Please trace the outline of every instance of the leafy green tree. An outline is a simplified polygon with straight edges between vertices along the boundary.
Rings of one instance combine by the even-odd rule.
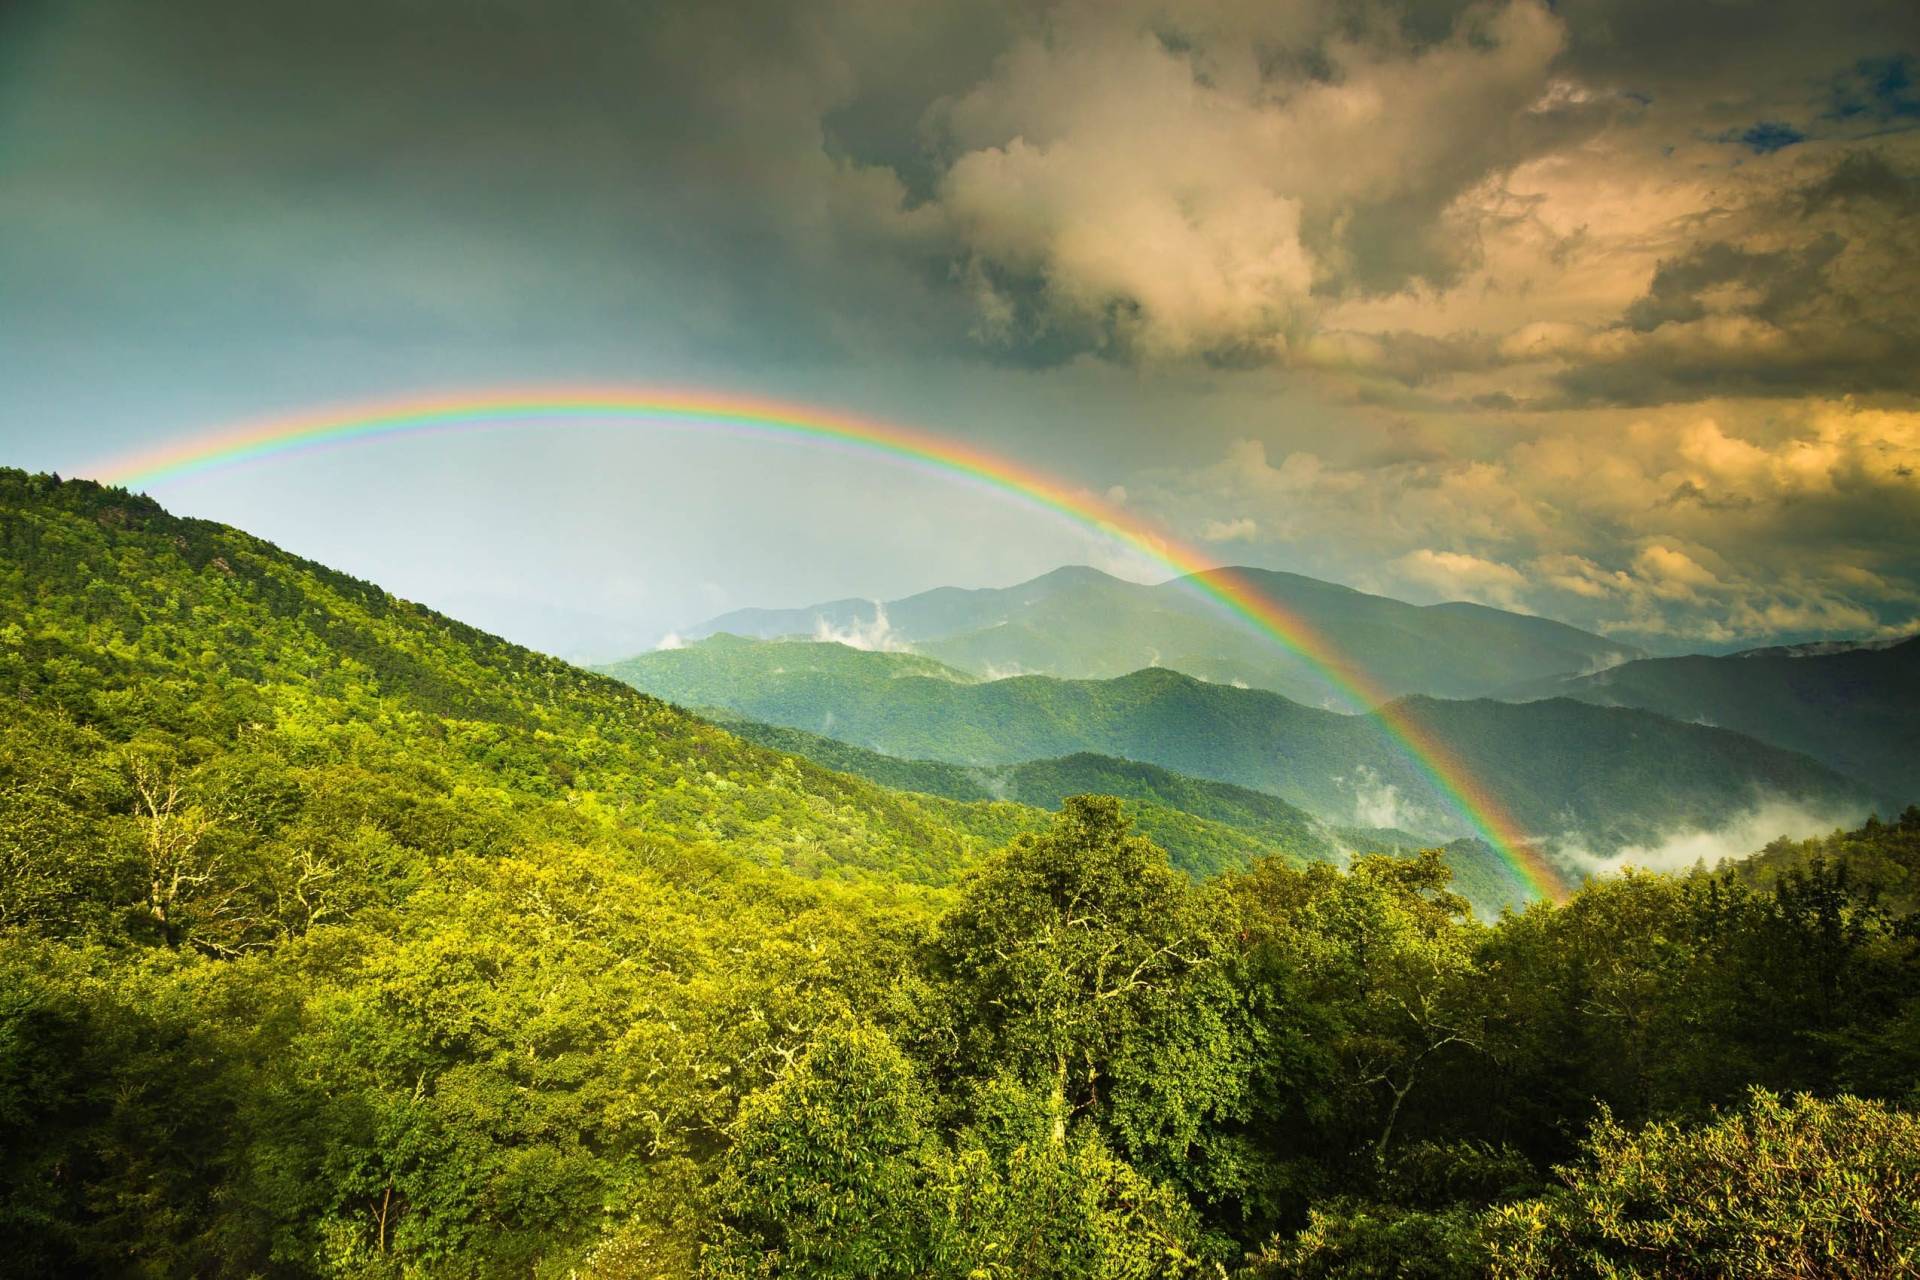
[[[1485,1206],[1537,1193],[1542,1183],[1531,1164],[1518,1152],[1473,1141],[1419,1142],[1397,1150],[1366,1193],[1335,1196],[1311,1207],[1306,1226],[1290,1238],[1275,1238],[1252,1260],[1255,1280],[1466,1280],[1484,1275],[1489,1259],[1484,1226]]]
[[[779,1079],[744,1102],[714,1195],[724,1233],[713,1269],[719,1274],[874,1280],[925,1275],[929,1231],[920,1179],[925,1104],[912,1065],[883,1033],[869,1026],[846,1024],[826,1030]]]
[[[1361,1145],[1374,1163],[1384,1162],[1409,1101],[1450,1056],[1483,1060],[1487,1046],[1482,1011],[1472,992],[1478,976],[1476,949],[1481,933],[1464,898],[1449,891],[1450,873],[1438,850],[1427,850],[1418,860],[1373,856],[1357,859],[1347,874],[1321,865],[1296,870],[1269,861],[1233,886],[1250,942],[1269,956],[1269,971],[1290,987],[1294,999],[1316,1008],[1335,1074],[1324,1086],[1340,1110],[1332,1140],[1349,1149]]]
[[[1113,1155],[1093,1129],[1084,1127],[1060,1143],[1038,1133],[1037,1140],[993,1149],[964,1143],[959,1151],[936,1161],[929,1186],[939,1213],[933,1224],[934,1259],[925,1274],[947,1280],[1167,1280],[1218,1272],[1208,1265],[1205,1236],[1195,1214],[1173,1186],[1150,1180]]]
[[[964,1080],[1007,1074],[1047,1099],[1046,1140],[1062,1146],[1075,1116],[1115,1125],[1133,1151],[1184,1149],[1210,1107],[1233,1103],[1238,1077],[1213,899],[1169,866],[1164,853],[1131,833],[1119,803],[1110,797],[1070,797],[1047,833],[1021,837],[966,882],[959,902],[943,917],[932,945],[932,969],[947,1017],[931,1052],[948,1077]]]
[[[1920,1117],[1846,1096],[1829,1101],[1800,1094],[1788,1099],[1755,1089],[1746,1108],[1694,1129],[1662,1121],[1631,1131],[1603,1112],[1586,1143],[1583,1160],[1559,1171],[1565,1187],[1543,1197],[1494,1209],[1489,1218],[1495,1276],[1524,1280],[1536,1277],[1806,1277],[1902,1278],[1920,1269]]]

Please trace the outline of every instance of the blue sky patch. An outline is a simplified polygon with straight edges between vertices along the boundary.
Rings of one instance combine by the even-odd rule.
[[[1769,121],[1757,123],[1734,138],[1757,154],[1770,154],[1807,140],[1806,134],[1784,122]]]
[[[1888,123],[1903,119],[1920,119],[1920,67],[1910,55],[1901,54],[1886,58],[1862,59],[1834,79],[1828,118],[1844,120],[1868,120]]]

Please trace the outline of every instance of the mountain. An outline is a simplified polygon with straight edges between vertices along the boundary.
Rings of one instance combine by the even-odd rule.
[[[1638,660],[1589,675],[1558,678],[1521,685],[1502,695],[1513,699],[1570,698],[1599,705],[1639,708],[1680,720],[1721,726],[1812,757],[1873,787],[1876,793],[1901,806],[1920,797],[1920,636],[1898,641],[1846,646],[1829,643],[1760,649],[1718,657],[1694,656]]]
[[[846,599],[792,610],[748,609],[720,616],[686,632],[693,639],[724,633],[764,639],[791,636],[906,647],[977,675],[1046,674],[1069,678],[1111,678],[1148,666],[1166,666],[1218,683],[1242,682],[1314,705],[1345,706],[1318,671],[1221,605],[1203,590],[1206,574],[1150,586],[1126,582],[1087,567],[1067,567],[1004,590],[941,588],[885,603]],[[1389,696],[1418,693],[1454,698],[1482,696],[1516,682],[1590,671],[1642,656],[1640,650],[1552,621],[1465,602],[1418,606],[1294,574],[1253,569],[1228,571],[1277,606],[1305,620],[1331,647],[1374,678]]]
[[[934,760],[897,758],[798,729],[732,718],[722,711],[713,718],[744,739],[894,788],[967,802],[1008,801],[1058,812],[1067,796],[1100,793],[1127,799],[1139,830],[1166,848],[1176,864],[1194,868],[1208,864],[1191,845],[1223,842],[1214,828],[1225,827],[1249,837],[1257,848],[1283,854],[1295,862],[1334,859],[1344,845],[1309,814],[1268,793],[1176,773],[1150,764],[1089,753],[996,766],[965,766]]]
[[[1331,860],[1343,855],[1377,853],[1410,858],[1435,842],[1398,830],[1330,827],[1272,794],[1173,772],[1150,764],[1089,753],[1003,766],[965,766],[940,761],[900,759],[801,730],[740,719],[725,711],[703,712],[742,737],[890,787],[973,803],[995,798],[1057,811],[1068,795],[1103,794],[1124,798],[1137,830],[1166,850],[1172,863],[1202,878],[1273,853],[1292,863]],[[1454,875],[1453,886],[1486,918],[1529,893],[1488,844],[1469,837],[1441,844],[1442,856]]]
[[[967,813],[949,805],[936,812],[917,800],[761,749],[615,681],[507,643],[225,526],[170,516],[147,498],[0,469],[0,685],[13,699],[0,731],[15,761],[34,760],[52,742],[122,775],[136,756],[163,773],[208,777],[208,789],[242,785],[226,775],[254,770],[286,790],[287,822],[296,822],[320,793],[365,787],[364,807],[392,811],[376,823],[410,848],[419,829],[446,828],[461,849],[495,848],[527,813],[547,813],[559,831],[725,849],[751,862],[837,877],[876,873],[938,883],[987,847],[966,832]],[[51,796],[66,770],[13,764],[6,776]]]
[[[1108,680],[1065,680],[1035,675],[973,682],[920,674],[923,656],[875,653],[799,656],[801,649],[838,647],[728,637],[635,658],[606,669],[637,687],[683,705],[723,707],[741,716],[807,730],[892,756],[996,767],[1085,752],[1148,762],[1185,774],[1268,792],[1335,824],[1406,827],[1429,837],[1473,835],[1429,777],[1374,717],[1342,715],[1301,705],[1274,693],[1211,683],[1160,667]],[[1711,828],[1751,809],[1761,796],[1843,816],[1864,812],[1870,800],[1861,788],[1814,761],[1726,730],[1680,723],[1657,715],[1563,699],[1523,704],[1413,698],[1396,707],[1451,747],[1530,832],[1602,851],[1653,841],[1676,828]]]
[[[1275,799],[1112,761],[1054,762],[974,785],[912,785],[860,761],[773,741],[766,750],[616,682],[509,644],[224,526],[172,517],[146,498],[0,470],[0,683],[17,701],[0,735],[0,786],[11,778],[88,830],[104,816],[74,817],[71,794],[46,786],[75,754],[114,776],[137,754],[222,796],[228,772],[262,769],[286,789],[293,828],[319,793],[363,791],[363,801],[415,814],[394,831],[432,824],[419,814],[458,805],[461,817],[436,820],[465,849],[493,848],[535,814],[559,833],[724,848],[730,857],[818,876],[944,883],[990,847],[1042,826],[1068,793],[1108,789],[1130,801],[1134,819],[1188,871],[1203,876],[1277,852],[1302,862],[1338,852],[1310,819]],[[836,645],[782,645],[777,672],[805,684],[898,678],[969,683],[973,677],[913,655],[864,653]],[[693,685],[728,678],[727,640],[653,655]],[[37,909],[26,898],[63,895],[57,876],[12,905],[0,900],[0,923]]]

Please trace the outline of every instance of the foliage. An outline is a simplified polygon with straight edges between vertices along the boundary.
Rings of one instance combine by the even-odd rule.
[[[1907,914],[1920,909],[1920,805],[1909,805],[1894,822],[1881,822],[1876,816],[1856,831],[1836,831],[1828,836],[1796,841],[1783,837],[1769,843],[1757,854],[1733,863],[1727,870],[1740,881],[1761,888],[1770,888],[1797,872],[1805,872],[1816,863],[1844,867],[1854,881],[1872,889],[1886,908]]]
[[[1112,1155],[1094,1133],[1084,1130],[1061,1142],[1038,1138],[997,1151],[969,1145],[936,1165],[931,1184],[939,1215],[934,1225],[937,1262],[925,1274],[962,1280],[1166,1280],[1209,1272],[1195,1215],[1174,1188],[1155,1183]]]
[[[618,684],[508,645],[223,527],[173,518],[129,494],[0,471],[0,1163],[5,1266],[30,1274],[391,1277],[940,1276],[1216,1276],[1240,1262],[1271,1275],[1462,1274],[1497,1245],[1511,1266],[1555,1267],[1687,1213],[1702,1271],[1788,1239],[1738,1236],[1686,1190],[1722,1176],[1757,1214],[1798,1214],[1801,1241],[1847,1250],[1858,1275],[1910,1244],[1911,1224],[1860,1178],[1910,1178],[1911,1106],[1920,1102],[1920,930],[1883,872],[1906,856],[1912,820],[1873,825],[1739,871],[1599,880],[1566,902],[1476,921],[1438,853],[1299,865],[1278,855],[1197,878],[1151,841],[1153,804],[1214,805],[1212,822],[1265,822],[1263,800],[1111,761],[1069,759],[1036,772],[1034,797],[1083,777],[1133,798],[1058,795],[1059,811],[899,793],[751,743]],[[1728,1119],[1750,1086],[1871,1101],[1767,1103]],[[1832,1196],[1853,1196],[1874,1236],[1819,1225]],[[1791,1186],[1762,1165],[1719,1167],[1749,1148],[1800,1162]],[[1538,1171],[1558,1162],[1572,1182],[1542,1195]]]
[[[743,1103],[715,1191],[729,1237],[720,1251],[733,1257],[719,1267],[748,1274],[820,1277],[910,1277],[924,1274],[929,1230],[918,1181],[924,1102],[911,1064],[881,1031],[849,1024],[826,1030],[782,1077]]]
[[[1847,1096],[1828,1101],[1802,1095],[1788,1099],[1757,1089],[1744,1109],[1692,1130],[1664,1121],[1631,1132],[1603,1111],[1584,1147],[1583,1160],[1560,1171],[1565,1187],[1545,1197],[1495,1209],[1490,1217],[1494,1275],[1513,1277],[1654,1277],[1659,1276],[1900,1277],[1920,1268],[1920,1118]]]
[[[1335,1198],[1310,1210],[1307,1226],[1288,1242],[1276,1242],[1256,1258],[1252,1269],[1258,1280],[1467,1280],[1484,1275],[1487,1262],[1478,1207],[1463,1204],[1438,1210],[1410,1209],[1399,1205]]]

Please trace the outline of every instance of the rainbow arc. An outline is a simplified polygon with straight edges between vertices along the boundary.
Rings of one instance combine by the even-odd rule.
[[[242,463],[398,437],[435,433],[579,424],[642,426],[839,447],[954,476],[1007,493],[1027,505],[1057,514],[1174,571],[1197,593],[1210,598],[1296,655],[1357,711],[1371,714],[1455,810],[1479,833],[1533,894],[1556,901],[1566,896],[1566,883],[1496,796],[1444,741],[1318,634],[1306,619],[1266,596],[1240,572],[1215,567],[1205,555],[1151,523],[1105,500],[1007,457],[924,429],[870,420],[791,403],[680,389],[596,387],[457,395],[376,403],[271,419],[178,441],[162,448],[113,459],[93,469],[96,479],[130,488],[145,488]]]

